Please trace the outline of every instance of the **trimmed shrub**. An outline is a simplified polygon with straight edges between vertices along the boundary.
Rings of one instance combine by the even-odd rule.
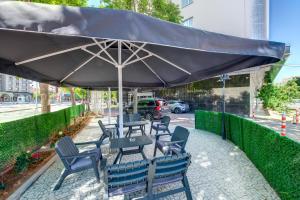
[[[287,200],[296,200],[300,199],[300,143],[286,137],[282,137],[275,131],[251,121],[238,116],[225,113],[225,123],[227,138],[237,145],[240,149],[244,151],[248,157],[271,185],[277,192],[282,199]],[[195,111],[195,128],[212,132],[220,135],[220,128],[222,124],[221,117],[221,113],[202,111]],[[221,119],[218,121],[212,121],[211,119]],[[215,128],[210,127],[215,125]]]
[[[2,168],[17,157],[23,152],[25,152],[29,149],[41,146],[47,142],[54,132],[61,130],[69,125],[71,120],[72,119],[81,115],[84,111],[84,105],[78,105],[72,107],[53,112],[38,115],[10,122],[0,123],[0,169]]]

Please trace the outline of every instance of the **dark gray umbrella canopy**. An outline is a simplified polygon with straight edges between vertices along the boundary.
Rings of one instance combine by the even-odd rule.
[[[282,58],[285,50],[285,44],[276,42],[253,40],[224,35],[186,27],[128,11],[92,8],[83,8],[56,6],[19,2],[0,2],[0,72],[56,85],[63,84],[90,88],[109,87],[118,87],[118,71],[115,66],[118,61],[118,41],[121,41],[121,51],[122,59],[120,63],[128,64],[123,68],[123,87],[156,87],[173,86],[207,78],[217,75],[247,68],[276,62]],[[137,50],[136,56],[131,54]],[[102,51],[98,56],[94,55]]]

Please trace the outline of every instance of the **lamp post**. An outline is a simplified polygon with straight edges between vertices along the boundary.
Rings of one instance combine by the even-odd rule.
[[[221,136],[222,134],[222,139],[226,140],[226,136],[225,123],[225,109],[226,111],[225,104],[225,92],[226,80],[229,80],[230,78],[228,74],[224,74],[220,76],[220,80],[218,81],[222,82],[223,85],[222,90],[222,129]]]

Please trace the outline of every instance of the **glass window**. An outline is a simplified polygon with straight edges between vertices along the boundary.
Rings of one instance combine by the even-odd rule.
[[[192,2],[193,4],[193,0],[181,0],[181,6],[182,8],[187,6],[191,4]]]
[[[183,21],[182,25],[184,26],[191,27],[193,26],[193,17],[189,18]]]

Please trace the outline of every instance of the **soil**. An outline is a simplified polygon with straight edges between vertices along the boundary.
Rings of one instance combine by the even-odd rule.
[[[30,164],[26,171],[19,173],[16,172],[13,165],[7,168],[6,168],[5,172],[1,173],[5,175],[0,176],[0,184],[4,183],[5,187],[4,191],[0,189],[0,200],[3,200],[7,198],[25,182],[35,173],[51,159],[55,154],[54,148],[50,148],[46,150],[36,151],[41,153],[40,154],[40,158],[33,163],[30,163]],[[81,117],[77,118],[74,123],[64,130],[62,136],[66,136],[67,135],[73,137],[81,131],[89,122],[91,118],[91,115],[87,115],[89,116]],[[58,137],[52,137],[49,142],[50,143],[45,146],[52,146],[49,144],[55,142],[60,138]]]

